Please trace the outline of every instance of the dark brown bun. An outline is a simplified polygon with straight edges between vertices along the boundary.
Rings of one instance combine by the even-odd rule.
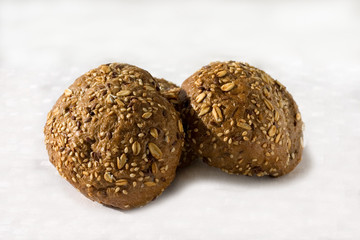
[[[180,118],[171,103],[161,95],[153,78],[148,72],[137,67],[126,64],[113,63],[104,65],[92,70],[78,78],[64,93],[58,100],[48,115],[44,131],[45,135],[45,141],[51,163],[55,166],[61,175],[86,196],[91,199],[107,205],[123,209],[128,209],[144,205],[160,195],[164,190],[174,179],[180,156],[183,143],[183,132]]]
[[[303,124],[297,105],[286,88],[263,71],[244,63],[231,61],[227,62],[215,62],[205,66],[184,81],[180,95],[183,121],[186,128],[185,146],[189,155],[193,158],[200,157],[208,164],[229,173],[240,174],[251,176],[262,176],[269,175],[275,177],[283,175],[293,170],[300,161],[302,156],[302,128]]]

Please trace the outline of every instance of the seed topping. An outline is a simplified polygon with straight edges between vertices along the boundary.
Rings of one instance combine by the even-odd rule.
[[[72,90],[68,89],[64,89],[66,90],[64,92],[65,96],[70,96],[72,94]]]
[[[148,119],[152,116],[152,112],[147,112],[143,114],[142,117],[142,118],[147,119]]]
[[[219,77],[224,77],[227,73],[227,71],[225,70],[221,70],[223,71],[220,71],[216,74],[218,78]]]
[[[221,86],[221,90],[226,92],[232,90],[235,86],[234,82],[231,82],[227,83]]]
[[[206,93],[204,92],[203,92],[197,96],[195,100],[197,103],[201,103],[204,99],[206,97]]]
[[[212,113],[213,116],[217,122],[219,122],[223,121],[223,116],[221,110],[218,106],[213,106]]]
[[[276,127],[277,126],[273,125],[269,128],[268,133],[268,135],[271,137],[275,135],[276,131]]]
[[[150,132],[151,136],[152,136],[157,139],[158,137],[158,130],[155,128],[151,128]]]
[[[210,106],[206,105],[205,105],[201,107],[200,111],[199,116],[203,116],[204,115],[210,111]]]
[[[120,96],[127,96],[131,94],[131,91],[129,90],[122,90],[120,91],[115,95]]]
[[[139,154],[141,150],[141,146],[139,142],[137,141],[135,141],[132,145],[132,150],[134,155],[138,155]]]
[[[159,147],[155,144],[150,142],[148,145],[150,152],[152,156],[159,160],[160,159],[162,158],[162,152]]]

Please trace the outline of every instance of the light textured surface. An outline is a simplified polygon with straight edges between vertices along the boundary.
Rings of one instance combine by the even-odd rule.
[[[360,234],[360,98],[360,4],[356,1],[244,1],[122,1],[3,1],[0,5],[0,149],[2,156],[0,163],[0,239],[239,239],[360,239]],[[60,177],[49,161],[43,142],[43,128],[47,113],[65,88],[78,76],[101,63],[116,61],[131,63],[148,70],[155,76],[166,78],[180,84],[185,78],[210,61],[231,59],[245,61],[264,70],[287,86],[297,102],[306,125],[304,159],[292,174],[276,179],[232,176],[198,162],[180,172],[172,185],[157,200],[142,208],[124,212],[103,206],[85,198]]]

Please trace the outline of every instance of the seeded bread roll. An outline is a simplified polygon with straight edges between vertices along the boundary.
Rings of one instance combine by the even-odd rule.
[[[241,174],[251,176],[255,175],[260,177],[267,175],[277,177],[292,171],[300,161],[302,156],[302,121],[297,105],[284,86],[261,70],[244,63],[231,61],[227,62],[215,62],[205,66],[188,78],[182,85],[182,90],[180,97],[184,124],[187,125],[185,144],[190,155],[200,157],[209,165],[219,168],[228,173]]]
[[[180,113],[181,111],[182,106],[180,104],[179,100],[179,96],[181,89],[181,88],[177,86],[177,85],[162,78],[161,79],[157,78],[155,78],[161,93],[164,96],[172,103],[176,110]],[[182,152],[180,160],[179,165],[180,168],[188,166],[189,164],[197,158],[198,157],[192,154],[188,150],[189,148],[190,147],[186,146],[182,148]],[[183,128],[186,130],[187,126],[183,123],[184,124]]]
[[[183,140],[183,130],[179,116],[172,105],[164,98],[156,88],[156,83],[151,75],[146,71],[131,65],[114,63],[101,66],[88,72],[77,79],[64,93],[58,100],[48,115],[44,131],[45,135],[45,141],[51,163],[56,167],[60,174],[87,197],[103,204],[123,209],[128,209],[144,205],[160,195],[173,180],[180,157]]]

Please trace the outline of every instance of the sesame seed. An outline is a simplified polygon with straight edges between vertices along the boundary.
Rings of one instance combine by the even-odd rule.
[[[154,161],[151,166],[152,172],[154,174],[156,174],[158,172],[158,168],[156,163]]]
[[[290,150],[292,144],[290,139],[288,139],[287,144],[288,150]]]

